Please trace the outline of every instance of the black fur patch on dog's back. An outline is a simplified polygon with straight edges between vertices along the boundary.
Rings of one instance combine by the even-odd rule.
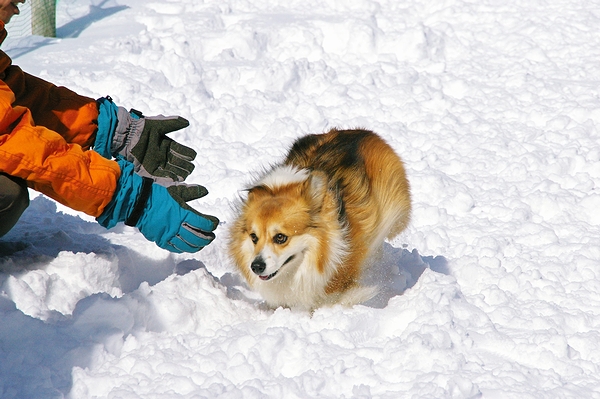
[[[297,140],[292,146],[284,163],[299,166],[299,167],[314,170],[321,170],[329,174],[336,169],[340,167],[346,168],[361,167],[363,166],[364,161],[360,153],[360,146],[365,138],[374,133],[364,130],[343,130],[338,132],[334,137],[323,134],[314,134],[305,136]]]
[[[329,190],[333,190],[338,201],[338,220],[344,224],[346,220],[346,212],[344,200],[344,192],[348,183],[341,178],[345,174],[339,169],[364,169],[364,160],[361,154],[360,147],[364,140],[374,133],[364,130],[335,130],[326,134],[313,134],[302,137],[294,142],[283,164],[296,166],[303,169],[323,171],[330,180]],[[356,176],[364,176],[364,173],[357,173]],[[333,131],[336,135],[330,135]]]

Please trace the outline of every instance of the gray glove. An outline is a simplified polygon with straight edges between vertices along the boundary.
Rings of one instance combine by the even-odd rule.
[[[193,149],[180,144],[165,135],[189,126],[189,121],[179,116],[161,116],[145,117],[137,110],[126,111],[124,107],[118,107],[118,121],[112,141],[111,152],[115,157],[124,159],[133,163],[135,172],[144,177],[149,177],[160,184],[168,185],[174,182],[181,182],[192,172],[195,166],[192,162],[197,154]]]

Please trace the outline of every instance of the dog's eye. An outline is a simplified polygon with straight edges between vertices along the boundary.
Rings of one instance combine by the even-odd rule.
[[[258,241],[258,237],[255,235],[257,234],[251,233],[250,236],[251,239],[254,244],[256,244]]]
[[[273,239],[274,243],[279,244],[283,244],[287,241],[288,237],[285,235],[281,233],[275,235]]]

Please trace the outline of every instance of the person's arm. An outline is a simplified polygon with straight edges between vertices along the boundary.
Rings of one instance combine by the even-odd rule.
[[[0,171],[27,181],[28,185],[69,207],[95,217],[102,226],[109,228],[121,222],[137,227],[147,239],[155,242],[158,246],[173,252],[197,252],[216,238],[213,232],[220,223],[216,217],[199,213],[185,203],[206,195],[206,188],[197,185],[174,184],[168,187],[161,186],[149,178],[143,178],[135,173],[133,164],[124,160],[118,162],[106,159],[93,150],[84,151],[80,145],[67,143],[61,135],[42,126],[34,126],[30,111],[22,106],[12,107],[13,94],[7,86],[0,81]]]
[[[80,144],[69,144],[60,134],[45,127],[34,124],[31,112],[23,106],[13,106],[14,96],[11,90],[4,82],[0,81],[0,171],[27,181],[29,186],[40,192],[73,209],[97,217],[113,198],[120,175],[120,167],[116,162],[104,158],[94,151],[85,151]]]
[[[204,187],[197,185],[174,184],[165,188],[149,178],[143,178],[135,173],[133,164],[124,160],[118,162],[104,158],[93,150],[84,151],[80,145],[67,143],[61,135],[42,126],[35,126],[29,110],[21,106],[12,107],[14,97],[8,86],[0,81],[0,171],[27,181],[28,185],[72,209],[94,216],[102,226],[109,228],[121,222],[137,227],[147,239],[172,252],[197,252],[216,238],[213,232],[219,224],[218,218],[202,214],[185,204],[208,193]]]

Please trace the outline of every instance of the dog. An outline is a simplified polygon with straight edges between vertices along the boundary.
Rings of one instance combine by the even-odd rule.
[[[229,232],[228,251],[233,262],[253,290],[257,291],[271,308],[285,307],[312,311],[320,307],[338,304],[349,306],[366,301],[377,294],[377,287],[361,285],[361,277],[364,271],[373,264],[386,238],[390,239],[401,233],[409,224],[411,209],[410,189],[402,160],[380,136],[369,130],[341,130],[333,129],[326,133],[303,136],[294,142],[284,161],[262,174],[247,190],[247,198],[241,198],[236,208],[237,214]]]

